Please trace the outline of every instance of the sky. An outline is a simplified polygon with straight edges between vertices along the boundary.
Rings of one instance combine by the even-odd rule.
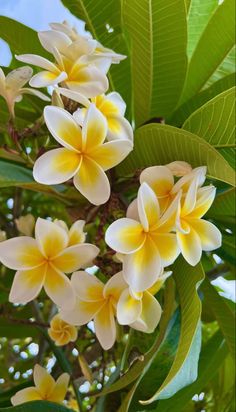
[[[6,16],[16,20],[36,30],[47,30],[50,22],[61,22],[66,19],[70,23],[79,29],[83,29],[83,23],[72,15],[62,4],[60,0],[0,0],[0,16]],[[0,66],[5,66],[9,65],[11,58],[11,54],[8,45],[0,39]],[[30,51],[26,51],[26,53],[30,53]]]

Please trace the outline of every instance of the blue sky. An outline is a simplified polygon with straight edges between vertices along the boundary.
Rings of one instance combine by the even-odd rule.
[[[79,29],[83,28],[82,22],[75,18],[62,4],[60,0],[0,0],[0,15],[9,17],[19,21],[36,30],[46,30],[50,27],[47,25],[51,22],[61,22],[66,19],[68,21]],[[0,39],[0,66],[7,66],[10,62],[11,56],[8,45]],[[30,50],[26,50],[25,53],[30,53]]]

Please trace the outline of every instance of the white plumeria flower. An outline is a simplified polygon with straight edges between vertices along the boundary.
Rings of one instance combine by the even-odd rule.
[[[128,286],[124,280],[121,272],[120,272],[113,276],[111,278],[105,285],[99,280],[95,276],[91,275],[84,271],[74,272],[72,276],[71,281],[72,286],[76,294],[76,301],[75,306],[69,309],[63,308],[60,313],[61,318],[77,326],[86,324],[94,319],[95,333],[103,349],[107,350],[111,348],[115,342],[116,338],[116,324],[115,322],[116,306],[122,291]]]
[[[70,89],[78,91],[87,97],[93,97],[104,92],[108,89],[108,81],[106,75],[99,69],[94,64],[90,64],[86,58],[87,54],[91,53],[93,46],[86,42],[82,45],[80,44],[76,49],[71,51],[71,55],[69,58],[66,54],[70,55],[69,51],[71,46],[74,46],[69,38],[63,33],[55,31],[49,31],[45,32],[39,33],[39,38],[44,48],[54,55],[55,63],[53,63],[45,58],[34,54],[27,54],[16,56],[16,58],[20,61],[35,65],[44,69],[43,71],[34,75],[30,81],[30,85],[34,87],[45,87],[55,85],[62,83],[66,85]],[[107,68],[107,60],[109,64],[109,59],[106,59],[103,63]]]
[[[172,272],[164,272],[158,279],[152,287],[142,292],[133,292],[131,288],[127,284],[127,288],[123,290],[119,299],[117,306],[117,319],[119,324],[124,325],[128,325],[133,328],[147,333],[151,333],[154,331],[160,320],[162,311],[160,305],[154,296],[159,290],[163,284],[166,279],[170,276]]]
[[[69,246],[69,237],[65,230],[54,223],[44,219],[38,218],[35,227],[35,239],[27,236],[10,239],[0,243],[0,261],[6,266],[14,270],[17,270],[10,293],[9,300],[14,303],[18,303],[25,304],[37,297],[43,286],[47,294],[57,306],[69,305],[74,303],[74,292],[68,277],[63,273],[71,273],[89,263],[97,256],[99,250],[96,246],[86,243]]]
[[[79,220],[75,221],[69,229],[65,222],[61,220],[57,220],[57,219],[53,221],[55,223],[64,229],[68,235],[69,239],[68,246],[72,246],[77,244],[84,243],[86,238],[86,233],[83,231],[85,223],[87,223],[83,220]]]
[[[48,333],[51,339],[55,342],[56,346],[63,346],[69,343],[70,342],[75,342],[77,338],[78,334],[77,328],[69,323],[64,321],[60,318],[59,314],[57,314],[51,319],[50,324],[50,328],[48,329]]]
[[[14,106],[16,102],[20,102],[23,94],[29,94],[34,95],[46,101],[50,101],[49,97],[48,97],[39,91],[29,88],[23,87],[30,79],[32,77],[33,71],[29,66],[24,66],[9,72],[6,77],[1,67],[0,70],[0,94],[5,100],[7,104],[10,113],[13,118],[15,117],[14,110]]]
[[[68,387],[70,377],[68,373],[64,373],[55,381],[53,378],[44,368],[37,364],[36,364],[34,368],[33,375],[35,387],[28,387],[21,390],[16,393],[11,399],[11,401],[14,406],[28,402],[38,400],[45,400],[57,403],[62,404],[66,394]]]
[[[57,107],[47,106],[44,110],[44,116],[47,127],[53,136],[63,147],[48,152],[40,157],[34,165],[33,174],[36,181],[45,184],[59,184],[65,182],[73,177],[73,181],[76,188],[93,204],[98,205],[105,203],[110,198],[110,184],[105,171],[119,164],[128,154],[132,149],[132,143],[125,139],[104,143],[107,133],[107,125],[104,117],[94,105],[90,105],[85,118],[82,129],[76,122],[72,115],[63,109]]]
[[[78,41],[79,42],[84,40],[91,41],[92,37],[90,33],[87,32],[82,34],[79,34],[75,28],[69,25],[70,24],[66,21],[62,22],[64,23],[51,23],[50,26],[52,29],[63,33],[65,34],[74,42]],[[96,45],[92,55],[91,57],[103,57],[107,58],[107,57],[111,59],[111,62],[116,64],[125,59],[127,57],[124,55],[116,53],[112,50],[103,46],[102,44],[96,41]],[[93,41],[95,41],[94,38]]]
[[[123,259],[123,271],[125,279],[134,292],[141,292],[149,288],[155,283],[165,267],[173,263],[180,253],[175,234],[169,232],[175,230],[176,223],[179,213],[181,191],[176,197],[162,216],[160,213],[160,209],[157,197],[153,191],[146,183],[142,183],[138,192],[137,205],[137,209],[129,210],[126,218],[119,219],[110,225],[106,232],[105,239],[107,244],[113,249],[119,253],[124,254]]]
[[[61,94],[85,106],[84,108],[81,108],[74,112],[73,115],[79,125],[80,124],[82,126],[88,109],[90,104],[94,104],[104,117],[106,121],[107,125],[107,140],[110,141],[118,139],[127,139],[133,142],[133,130],[129,122],[124,116],[126,108],[126,104],[118,92],[112,92],[106,95],[100,95],[93,98],[92,97],[90,102],[89,100],[85,101],[85,97],[79,93],[63,88],[57,88],[56,90]]]
[[[179,220],[177,227],[177,240],[183,256],[190,265],[194,266],[201,260],[202,251],[211,251],[221,247],[222,236],[217,227],[210,222],[202,219],[202,217],[208,210],[212,204],[216,193],[216,188],[213,186],[207,186],[199,188],[198,178],[196,177],[192,182],[186,194],[181,203],[181,210]]]
[[[206,167],[204,166],[196,168],[187,173],[182,177],[175,183],[173,174],[176,174],[167,166],[154,166],[144,169],[140,175],[140,183],[146,182],[154,191],[159,201],[160,206],[162,211],[164,211],[172,201],[176,195],[181,189],[184,196],[190,185],[197,174],[198,178],[198,185],[200,186],[204,183],[206,172]]]

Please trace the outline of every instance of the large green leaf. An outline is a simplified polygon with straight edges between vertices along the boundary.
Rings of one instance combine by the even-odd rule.
[[[90,31],[94,38],[100,42],[105,46],[112,49],[118,53],[121,53],[128,56],[129,53],[124,33],[121,26],[121,0],[96,0],[62,0],[62,3],[76,16],[86,22],[86,29]],[[109,72],[110,88],[119,92],[125,100],[130,111],[131,105],[131,87],[130,64],[129,57],[118,65],[112,65],[112,66]]]
[[[158,124],[149,124],[138,129],[135,134],[135,146],[133,151],[126,160],[119,165],[117,169],[119,175],[124,176],[134,172],[137,169],[153,165],[165,164],[177,160],[183,160],[188,162],[194,167],[206,165],[208,176],[215,179],[221,180],[232,185],[235,183],[234,174],[234,170],[230,167],[225,159],[207,142],[201,138],[187,131],[170,126]]]
[[[49,53],[43,49],[40,43],[36,32],[32,29],[15,20],[9,18],[4,16],[0,16],[0,37],[8,43],[13,54],[18,54],[31,53],[38,54],[44,57],[50,57]]]
[[[181,330],[177,353],[172,366],[166,378],[162,384],[153,395],[150,399],[140,402],[145,405],[153,402],[159,399],[165,399],[171,397],[182,388],[195,381],[197,377],[198,364],[201,342],[201,328],[200,324],[201,312],[201,302],[197,293],[197,289],[204,278],[204,273],[200,264],[194,267],[192,267],[185,262],[182,258],[179,258],[173,267],[173,271],[179,297],[181,310]]]
[[[187,48],[188,56],[190,59],[192,55],[203,31],[207,25],[213,13],[218,5],[218,0],[191,0],[190,5],[188,16],[188,46]]]
[[[234,0],[225,0],[216,10],[206,27],[191,58],[185,84],[184,90],[180,102],[181,103],[189,99],[201,89],[225,58],[235,43],[234,20],[235,13],[234,6]]]
[[[217,81],[221,79],[230,74],[234,74],[235,72],[235,64],[236,54],[236,50],[235,45],[230,51],[226,57],[217,69],[209,79],[206,84],[205,86],[209,87],[210,86]]]
[[[230,189],[225,191],[218,194],[215,199],[214,202],[213,206],[212,206],[206,216],[212,218],[221,222],[224,222],[225,217],[229,218],[229,217],[233,219],[235,216],[236,204],[235,193],[235,189]]]
[[[205,89],[187,101],[176,110],[170,118],[167,123],[173,124],[174,125],[181,126],[188,117],[196,110],[210,100],[219,94],[228,89],[232,88],[235,84],[235,74],[229,74],[216,82],[206,89]]]
[[[18,406],[6,408],[0,408],[0,412],[74,412],[73,410],[61,405],[55,403],[44,401],[34,401],[32,402],[28,402],[24,404]]]
[[[225,91],[214,98],[201,107],[188,118],[184,123],[183,128],[201,137],[221,152],[222,149],[224,149],[223,155],[229,151],[234,150],[236,145],[235,142],[235,96],[236,88],[234,87]]]
[[[171,399],[159,401],[157,407],[154,412],[172,412],[174,407],[174,412],[182,412],[185,406],[192,398],[195,394],[199,394],[208,382],[213,378],[224,361],[228,353],[228,349],[223,337],[220,332],[216,332],[203,348],[202,353],[201,351],[199,362],[198,379],[193,383],[187,387],[182,389],[171,398]]]
[[[167,2],[164,0],[142,0],[123,0],[123,13],[124,25],[128,32],[131,44],[131,64],[133,87],[133,101],[136,123],[138,126],[153,117],[165,117],[169,115],[176,105],[183,87],[186,71],[186,56],[187,34],[185,0],[172,0]]]
[[[235,352],[235,314],[231,307],[226,303],[225,299],[220,296],[216,290],[211,284],[209,280],[206,278],[201,288],[204,294],[204,298],[206,302],[209,306],[214,315],[225,338],[229,349],[234,358]]]

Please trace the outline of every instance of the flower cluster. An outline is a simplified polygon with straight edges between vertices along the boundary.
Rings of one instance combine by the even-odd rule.
[[[137,293],[142,292],[151,287],[156,282],[163,271],[164,267],[171,265],[181,252],[188,264],[195,266],[201,259],[202,250],[211,251],[221,246],[221,232],[211,223],[201,218],[208,211],[214,199],[216,190],[214,186],[202,186],[205,180],[206,167],[199,167],[188,172],[176,182],[170,167],[164,166],[154,166],[144,169],[140,176],[140,185],[137,198],[130,205],[127,211],[127,217],[118,220],[111,224],[106,233],[106,241],[108,245],[122,256],[124,278],[133,290]]]

